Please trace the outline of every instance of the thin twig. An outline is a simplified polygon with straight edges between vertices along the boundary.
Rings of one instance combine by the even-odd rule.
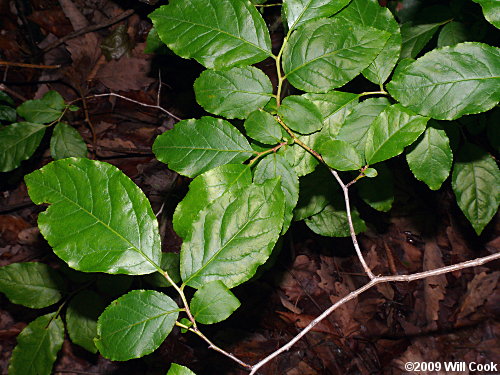
[[[13,90],[3,84],[0,84],[0,90],[3,91],[4,91],[22,101],[27,101],[27,99],[23,96],[19,94]]]
[[[158,105],[154,105],[143,103],[127,97],[114,93],[106,93],[102,94],[96,94],[86,98],[99,97],[112,96],[117,97],[144,107],[154,108],[159,110],[173,118],[178,121],[181,121],[182,119],[176,116],[162,107]]]
[[[302,331],[286,344],[256,364],[252,366],[252,370],[249,375],[254,375],[258,369],[282,353],[288,350],[315,326],[342,305],[355,298],[362,293],[370,289],[377,284],[402,281],[409,282],[434,276],[436,276],[462,269],[479,266],[486,263],[500,258],[500,253],[496,253],[491,255],[445,267],[440,268],[408,275],[379,276],[372,279],[368,283],[345,296],[331,306],[320,315],[308,324]]]
[[[7,66],[11,66],[27,68],[38,69],[57,69],[61,67],[61,65],[41,65],[25,63],[13,62],[11,62],[0,60],[0,65]]]
[[[337,181],[341,187],[344,195],[345,204],[348,224],[349,224],[349,228],[352,241],[358,257],[361,263],[363,268],[370,279],[373,280],[375,277],[368,266],[363,256],[357,240],[355,230],[353,225],[350,205],[350,201],[348,191],[348,186],[345,184],[343,182],[338,174],[338,172],[330,168],[330,171]]]
[[[84,34],[98,30],[112,25],[123,20],[124,19],[130,16],[134,13],[134,9],[130,9],[113,18],[102,23],[91,25],[75,31],[57,40],[50,44],[42,50],[42,53],[45,53],[53,49],[69,40]]]

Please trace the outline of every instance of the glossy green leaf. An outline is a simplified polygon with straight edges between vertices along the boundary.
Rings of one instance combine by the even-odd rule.
[[[169,168],[181,174],[192,177],[223,164],[244,162],[254,152],[245,137],[232,125],[224,120],[206,116],[199,119],[184,120],[176,124],[174,128],[158,136],[153,145],[153,151],[158,159],[169,166]]]
[[[433,190],[438,190],[449,175],[453,160],[453,155],[450,147],[448,138],[445,131],[430,125],[414,144],[409,147],[406,157],[409,166],[415,177],[419,180],[425,183]]]
[[[366,160],[368,164],[374,164],[389,159],[402,153],[405,147],[413,143],[425,130],[428,118],[414,114],[414,113],[398,104],[396,104],[386,108],[372,123],[367,134],[365,152]]]
[[[322,156],[327,165],[336,170],[342,171],[359,170],[363,165],[363,160],[360,154],[356,150],[353,145],[342,140],[334,140],[330,139],[318,144],[317,150]]]
[[[281,231],[283,225],[284,197],[279,180],[269,180],[262,185],[253,184],[249,187],[235,194],[225,194],[216,200],[204,210],[200,214],[193,224],[193,228],[183,243],[181,251],[181,275],[184,283],[195,288],[199,288],[208,282],[215,280],[221,280],[229,288],[239,285],[253,276],[258,266],[262,264],[268,259]]]
[[[479,43],[463,43],[450,47],[444,47],[440,49],[431,51],[408,66],[397,74],[387,86],[390,94],[404,105],[417,113],[437,119],[444,120],[455,119],[467,114],[473,114],[486,111],[494,107],[500,99],[500,49]]]
[[[245,119],[252,112],[260,108],[264,107],[273,95],[273,87],[268,77],[259,69],[249,66],[244,67],[235,67],[229,70],[220,71],[214,70],[206,70],[195,80],[194,87],[197,102],[206,110],[214,114],[223,116],[230,119],[235,118]]]
[[[398,24],[391,13],[388,8],[380,6],[378,0],[352,0],[348,6],[335,16],[335,18],[342,18],[359,25],[372,27],[382,31],[386,31],[391,34],[384,47],[372,63],[363,71],[363,75],[372,82],[379,85],[383,84],[387,79],[398,61],[402,43],[402,39]]]
[[[14,349],[11,357],[8,371],[9,375],[50,375],[58,353],[62,346],[64,339],[64,325],[60,317],[56,317],[54,312],[39,317],[27,325],[17,337],[17,345]]]
[[[160,265],[161,269],[167,272],[170,277],[175,283],[179,283],[181,281],[180,274],[180,255],[177,253],[167,253],[163,252],[161,256],[161,261]],[[172,286],[164,276],[158,272],[144,276],[145,280],[152,285],[158,287],[170,287]]]
[[[146,46],[144,49],[144,54],[165,54],[172,53],[168,48],[161,40],[155,27],[152,27],[149,32],[146,41]]]
[[[411,23],[405,23],[401,26],[402,46],[400,55],[400,59],[411,58],[415,58],[431,39],[443,23],[424,24],[420,25],[414,25]]]
[[[14,101],[8,94],[1,90],[0,91],[0,102],[12,105],[14,105]]]
[[[305,97],[292,95],[285,98],[278,109],[278,114],[288,127],[302,134],[309,134],[321,129],[323,124],[323,117],[318,107],[312,102]]]
[[[59,301],[62,297],[62,293],[65,289],[65,284],[59,273],[45,264],[37,262],[26,262],[22,263],[14,263],[6,266],[0,267],[0,292],[4,293],[11,302],[32,308],[43,308],[51,305]]]
[[[346,117],[358,103],[359,95],[345,92],[334,91],[322,94],[312,93],[307,93],[302,95],[314,103],[320,111],[323,117],[323,127],[320,134],[333,138],[336,136]]]
[[[195,373],[190,370],[186,367],[173,363],[172,363],[167,375],[196,375]]]
[[[309,21],[314,19],[330,17],[348,4],[350,0],[333,0],[335,1],[327,0],[284,0],[282,10],[285,19],[286,19],[289,30],[292,30]]]
[[[132,274],[139,275],[156,271],[160,260],[161,251],[157,220],[145,195],[134,183],[117,168],[107,163],[81,158],[69,158],[53,162],[25,177],[31,199],[37,204],[48,203],[50,207],[44,212],[39,214],[38,221],[40,230],[57,255],[75,269],[87,272],[98,272]]]
[[[285,146],[281,148],[278,153],[284,157],[287,161],[294,169],[298,176],[304,176],[314,171],[314,170],[319,163],[317,159],[302,147],[296,143]],[[314,145],[320,133],[320,132],[309,135],[298,135],[299,140],[306,144],[308,146],[312,148]]]
[[[373,208],[378,211],[386,212],[390,210],[394,201],[394,185],[392,173],[390,169],[383,163],[376,165],[377,175],[371,178],[363,178],[357,181],[355,185],[362,200]]]
[[[274,145],[280,142],[282,138],[282,128],[275,118],[270,114],[260,110],[258,110],[251,113],[245,121],[244,125],[247,135],[257,141],[266,144]]]
[[[208,205],[226,192],[232,192],[234,193],[242,188],[249,186],[252,182],[252,174],[249,166],[240,164],[226,164],[210,170],[196,177],[190,184],[189,191],[184,198],[178,205],[174,213],[173,220],[173,225],[177,234],[185,239],[193,226],[193,223],[201,211]]]
[[[97,336],[94,341],[99,351],[104,357],[116,361],[124,361],[134,358],[138,358],[151,353],[158,348],[172,330],[180,310],[176,303],[168,296],[162,293],[150,290],[134,290],[113,301],[99,317],[97,327]]]
[[[17,118],[17,114],[15,109],[9,106],[5,105],[0,105],[0,121],[11,123],[15,122]]]
[[[469,35],[469,31],[466,26],[462,23],[453,21],[447,24],[442,28],[439,34],[437,42],[437,47],[451,46],[463,42],[471,40],[471,38]]]
[[[77,130],[65,123],[61,122],[55,126],[50,143],[51,155],[56,160],[71,157],[87,157],[87,147],[83,139]]]
[[[64,100],[58,92],[51,90],[46,93],[41,99],[29,100],[21,104],[17,109],[17,113],[28,122],[41,123],[49,123],[56,120],[61,116],[65,106]]]
[[[453,169],[452,178],[452,187],[455,194],[458,205],[479,235],[496,213],[500,202],[500,192],[498,188],[500,185],[500,172],[496,163],[489,154],[477,146],[470,144],[465,144],[460,151]]]
[[[494,25],[495,27],[500,28],[500,3],[496,0],[472,0],[481,5],[484,15],[487,21]]]
[[[320,235],[330,237],[346,237],[350,236],[350,232],[342,193],[338,191],[334,198],[332,203],[328,204],[321,212],[305,220],[306,225],[314,232]],[[351,212],[354,228],[356,233],[366,230],[366,226],[363,220],[359,216],[359,214],[356,209],[351,208]]]
[[[203,324],[210,324],[217,323],[226,319],[240,306],[240,302],[236,297],[226,286],[221,280],[215,280],[204,285],[196,291],[190,303],[190,309],[196,321]]]
[[[370,98],[353,107],[350,113],[345,118],[336,136],[336,139],[344,141],[352,145],[357,152],[364,160],[365,148],[367,138],[367,134],[373,121],[379,116],[381,112],[389,106],[390,102],[385,98]]]
[[[314,172],[304,177],[300,178],[299,200],[294,211],[294,220],[299,221],[319,213],[328,205],[334,193],[338,190],[338,186],[329,170],[326,167],[322,166],[317,168]]]
[[[281,185],[285,198],[285,203],[284,220],[282,233],[286,232],[289,226],[293,216],[292,212],[295,207],[296,206],[299,194],[299,182],[297,174],[290,164],[279,154],[274,153],[267,156],[261,160],[255,169],[254,176],[254,182],[261,184],[270,179],[281,178]]]
[[[97,334],[97,321],[100,314],[104,311],[106,304],[103,298],[95,292],[88,290],[83,290],[71,299],[66,312],[66,326],[72,342],[80,346],[93,353],[97,353],[97,349],[93,341]]]
[[[364,176],[365,176],[369,178],[374,178],[378,175],[378,171],[374,168],[366,168],[363,172]]]
[[[26,122],[19,122],[0,128],[0,172],[8,172],[20,166],[21,162],[31,157],[39,145],[45,133],[46,128],[44,125]]]
[[[149,15],[162,41],[178,55],[184,58],[193,58],[208,68],[219,68],[254,64],[272,55],[270,37],[266,24],[256,8],[249,1],[235,0],[173,0],[167,5],[162,6]]]
[[[283,67],[286,77],[292,85],[301,90],[313,92],[326,92],[344,85],[368,67],[375,58],[381,51],[390,37],[389,33],[372,28],[352,23],[339,19],[321,19],[305,24],[293,33],[284,49],[283,58]]]

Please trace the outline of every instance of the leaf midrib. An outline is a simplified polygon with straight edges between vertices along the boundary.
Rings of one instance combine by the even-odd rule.
[[[104,227],[114,234],[119,238],[130,245],[132,248],[128,248],[135,251],[144,257],[155,269],[159,270],[162,268],[151,259],[141,250],[135,246],[132,242],[123,236],[113,228],[101,220],[96,216],[92,213],[74,201],[65,196],[61,191],[56,190],[50,186],[45,184],[41,182],[40,185],[41,185],[53,191],[54,193],[58,194],[67,201],[71,203],[77,207],[82,211],[86,213],[93,218]],[[49,204],[54,204],[53,202]]]
[[[169,20],[177,21],[182,23],[193,24],[191,25],[202,27],[211,30],[219,32],[228,36],[239,40],[245,44],[245,43],[250,45],[266,54],[268,56],[272,56],[272,53],[253,43],[238,36],[229,33],[223,30],[207,25],[202,24],[195,22],[189,21],[184,19],[180,19],[166,16],[165,15],[161,15],[161,17],[163,17]]]
[[[194,278],[209,265],[214,261],[214,258],[218,256],[221,252],[225,250],[228,246],[250,223],[260,212],[261,207],[268,201],[262,200],[260,205],[254,210],[254,213],[240,229],[232,236],[229,239],[219,250],[214,253],[204,265],[195,272],[189,276],[189,278],[183,282],[183,285],[188,285],[189,282]],[[230,204],[234,204],[238,199],[236,199]],[[273,191],[274,193],[274,188]],[[204,225],[205,227],[205,222]]]

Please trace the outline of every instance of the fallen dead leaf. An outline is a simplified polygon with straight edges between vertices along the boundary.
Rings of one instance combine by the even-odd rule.
[[[500,276],[500,271],[496,271],[488,274],[485,272],[478,274],[469,283],[467,287],[467,291],[462,301],[458,310],[459,312],[457,318],[457,325],[460,325],[460,321],[477,310],[478,307],[484,304],[487,298],[492,294],[498,283]]]
[[[435,326],[439,316],[440,301],[444,299],[447,284],[446,275],[437,275],[439,276],[434,276],[424,279],[424,298],[426,306],[425,313],[428,323],[428,329],[431,325]],[[441,250],[434,241],[427,241],[425,245],[423,263],[423,270],[426,271],[444,267],[445,265],[442,259],[442,255]]]

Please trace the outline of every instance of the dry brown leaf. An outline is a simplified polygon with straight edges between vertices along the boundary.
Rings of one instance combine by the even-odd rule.
[[[96,74],[95,78],[99,80],[105,86],[114,91],[120,91],[139,90],[151,84],[155,80],[148,76],[150,69],[152,55],[146,55],[142,53],[145,43],[136,46],[132,53],[132,56],[124,56],[118,60],[113,60],[103,64]]]
[[[279,291],[279,297],[281,302],[283,306],[292,312],[296,314],[300,314],[304,311],[291,302],[290,302],[284,294],[283,292]]]
[[[286,375],[318,375],[318,372],[311,367],[305,362],[301,361],[296,368],[294,368],[289,371],[287,371]]]
[[[294,263],[290,272],[285,273],[280,283],[280,287],[292,303],[297,303],[306,295],[306,291],[311,295],[318,293],[322,291],[317,287],[317,274],[316,276],[317,264],[306,255],[298,255],[295,259]]]
[[[335,259],[332,257],[323,256],[324,255],[320,256],[320,264],[320,268],[316,272],[320,279],[317,286],[329,294],[331,294],[334,290],[335,277],[333,276],[336,270],[335,263]]]
[[[457,325],[458,322],[477,310],[478,307],[484,304],[486,299],[492,294],[498,283],[500,276],[500,271],[496,271],[488,274],[483,272],[475,276],[473,280],[470,281],[467,287],[467,291],[462,301],[458,310]]]
[[[309,325],[316,317],[316,316],[304,314],[296,314],[289,312],[277,311],[277,314],[285,321],[289,323],[294,324],[297,328],[302,329]],[[310,331],[316,332],[320,332],[338,336],[337,331],[330,322],[326,318],[314,326]]]
[[[434,322],[438,320],[440,306],[439,305],[440,301],[444,299],[447,284],[446,275],[437,275],[439,276],[434,276],[424,279],[424,296],[426,307],[425,312],[428,324],[430,325]],[[445,265],[442,259],[442,255],[441,250],[434,241],[428,241],[425,245],[423,264],[423,270],[426,271],[444,267]]]

